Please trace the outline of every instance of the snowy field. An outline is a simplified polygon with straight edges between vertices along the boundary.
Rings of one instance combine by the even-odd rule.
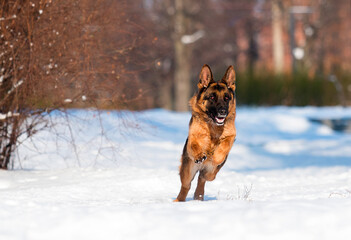
[[[215,181],[207,183],[205,190],[205,201],[192,201],[193,187],[185,203],[173,203],[180,187],[178,172],[180,155],[187,135],[190,113],[176,113],[163,110],[152,110],[135,113],[125,112],[103,112],[75,110],[69,112],[69,116],[58,113],[52,113],[49,120],[55,123],[55,128],[40,133],[20,146],[13,171],[0,171],[0,240],[53,239],[239,239],[309,239],[349,239],[351,235],[351,135],[334,131],[328,127],[308,120],[315,119],[351,117],[351,108],[331,107],[322,108],[308,107],[303,108],[269,107],[250,108],[240,107],[237,111],[237,140],[225,165],[219,173]]]

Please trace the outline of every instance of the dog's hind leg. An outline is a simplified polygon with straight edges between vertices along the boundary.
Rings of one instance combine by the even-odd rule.
[[[207,167],[205,171],[204,171],[202,175],[205,180],[208,181],[213,181],[216,177],[216,176],[219,171],[223,166],[225,163],[227,159],[227,155],[224,160],[221,164],[216,166],[212,165],[211,167]]]

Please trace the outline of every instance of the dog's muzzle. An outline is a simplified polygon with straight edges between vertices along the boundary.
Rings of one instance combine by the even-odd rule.
[[[217,112],[217,116],[215,116],[215,120],[216,124],[220,126],[224,124],[226,118],[228,113],[226,109],[224,107],[220,107],[222,108],[219,108]]]

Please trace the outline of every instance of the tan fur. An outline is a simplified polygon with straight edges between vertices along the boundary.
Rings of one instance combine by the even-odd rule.
[[[206,89],[199,98],[199,93],[192,97],[190,101],[190,105],[192,109],[192,117],[190,122],[188,139],[184,148],[180,167],[181,189],[175,201],[185,201],[187,194],[190,189],[191,183],[196,173],[199,172],[198,184],[194,195],[194,199],[203,200],[205,182],[214,180],[218,172],[224,164],[236,137],[235,119],[236,115],[236,101],[234,96],[229,102],[228,113],[223,126],[217,126],[206,113],[208,109],[208,100],[203,98],[210,93],[215,92],[219,99],[224,99],[224,94],[228,94],[230,88],[235,92],[235,73],[232,66],[229,67],[224,77],[218,84],[213,81],[212,73],[206,64],[202,69],[199,77],[200,79],[198,84],[199,92],[202,87]],[[206,159],[200,163],[196,163],[197,160],[201,160],[206,155]],[[215,88],[226,89],[220,91]]]

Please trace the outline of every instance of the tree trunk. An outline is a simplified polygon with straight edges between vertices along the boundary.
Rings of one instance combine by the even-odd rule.
[[[173,88],[171,79],[168,78],[170,77],[165,76],[161,76],[162,81],[159,87],[160,88],[159,101],[161,104],[157,107],[162,107],[162,108],[170,110],[174,109],[173,102]]]
[[[283,19],[282,6],[280,1],[278,0],[272,0],[272,20],[273,48],[274,66],[274,70],[276,74],[280,74],[283,72],[284,66],[284,46],[282,34],[283,30],[282,31],[283,23]]]
[[[191,81],[191,47],[183,43],[181,39],[187,32],[187,27],[189,26],[187,18],[185,14],[185,0],[175,0],[175,39],[174,43],[175,55],[175,72],[174,76],[175,98],[175,111],[188,111],[188,102],[190,97],[191,91],[190,83]]]

